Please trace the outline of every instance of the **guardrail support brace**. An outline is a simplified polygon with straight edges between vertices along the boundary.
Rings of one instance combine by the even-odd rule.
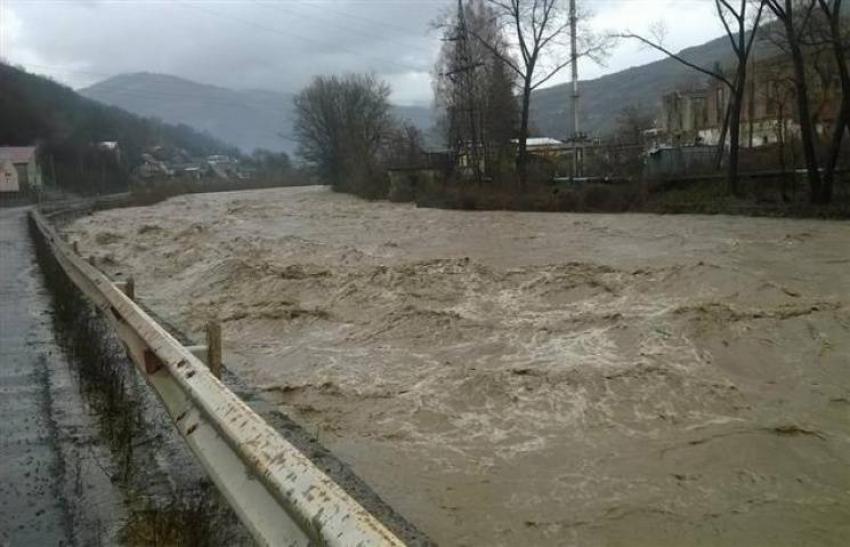
[[[154,352],[149,350],[144,350],[144,361],[145,371],[149,374],[153,374],[160,370],[163,366],[162,362],[159,358]]]
[[[135,301],[135,283],[134,279],[131,275],[126,281],[123,291],[127,296],[131,300]]]

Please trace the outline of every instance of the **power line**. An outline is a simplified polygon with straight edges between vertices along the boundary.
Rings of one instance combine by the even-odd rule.
[[[216,98],[198,93],[177,92],[169,90],[141,89],[125,85],[121,85],[111,81],[96,83],[103,89],[152,97],[185,98],[197,99],[209,104],[245,107],[258,107],[258,105],[247,102],[235,101],[224,98]],[[116,77],[117,75],[63,67],[58,65],[45,65],[29,63],[23,66],[27,68],[34,67],[58,72],[83,74],[102,77],[107,79]],[[270,91],[274,93],[286,97],[294,97],[295,93],[283,91]],[[239,93],[239,91],[211,86],[226,93]]]
[[[314,14],[296,13],[285,9],[280,2],[272,2],[260,0],[253,0],[255,4],[269,8],[275,8],[282,13],[292,15],[309,17],[319,21],[324,24],[334,26],[348,31],[357,35],[362,36],[378,41],[390,43],[400,46],[406,49],[413,49],[430,55],[432,51],[418,44],[414,45],[411,41],[402,42],[386,36],[377,35],[374,29],[380,27],[382,34],[386,31],[388,26],[393,27],[389,23],[368,18],[335,9],[334,13],[369,22],[372,26],[371,30],[364,29],[342,24],[337,21],[324,18]],[[305,6],[318,9],[323,9],[316,4],[307,2],[292,3],[286,2],[294,5]],[[413,33],[419,31],[415,31],[408,29],[402,29],[401,33],[408,37]]]
[[[309,36],[290,30],[283,32],[276,28],[257,23],[253,21],[245,19],[233,17],[220,11],[213,10],[191,3],[176,0],[175,4],[207,13],[212,15],[231,20],[256,29],[287,37],[295,37],[306,42],[314,43],[324,46],[328,46],[328,44]],[[382,58],[366,55],[346,47],[340,46],[335,46],[334,49],[346,52],[357,57],[394,65],[409,70],[420,72],[424,69],[420,66],[416,66],[386,58]]]

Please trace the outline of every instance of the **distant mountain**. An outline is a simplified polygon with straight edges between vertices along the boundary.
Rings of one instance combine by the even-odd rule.
[[[92,99],[142,115],[154,117],[174,123],[182,123],[204,131],[247,152],[259,147],[276,151],[292,149],[291,137],[292,97],[281,93],[259,90],[238,91],[199,83],[169,75],[142,72],[115,76],[80,90],[81,94]]]
[[[660,115],[661,97],[668,92],[690,86],[704,86],[709,78],[673,59],[666,58],[642,66],[634,67],[596,79],[580,82],[581,102],[581,131],[591,136],[605,137],[612,134],[616,129],[618,115],[623,108],[632,105],[640,107],[646,114]],[[536,134],[555,137],[564,137],[570,134],[571,118],[571,84],[563,84],[541,89],[534,93],[532,104],[532,127]],[[713,69],[719,65],[731,69],[735,62],[728,37],[724,35],[701,45],[681,50],[678,55],[689,62],[706,69]],[[761,38],[772,33],[784,32],[775,21],[762,26],[752,52],[753,60],[767,59],[782,52],[776,44]],[[842,11],[850,17],[850,3],[842,5]]]
[[[293,137],[293,94],[262,90],[235,90],[195,82],[174,76],[144,72],[118,75],[79,91],[86,97],[142,115],[155,117],[166,121],[185,124],[206,132],[247,152],[259,148],[292,153],[296,147]],[[430,108],[411,106],[397,106],[396,114],[424,130],[432,127],[434,116]]]
[[[116,76],[81,90],[82,94],[95,100],[146,116],[153,116],[169,122],[185,124],[206,132],[247,152],[259,147],[292,153],[296,147],[292,134],[293,112],[292,95],[278,92],[255,90],[239,91],[194,82],[173,76],[147,73],[136,73]],[[635,105],[654,115],[659,114],[661,97],[669,91],[686,86],[704,84],[706,77],[672,59],[665,59],[591,80],[581,82],[582,131],[592,136],[606,137],[615,131],[618,113],[626,106]],[[564,84],[535,91],[532,103],[532,128],[535,135],[561,137],[568,136],[571,107],[570,85]],[[682,57],[702,67],[710,68],[730,62],[731,54],[726,36],[680,51]],[[397,106],[395,110],[398,116],[407,119],[425,132],[429,143],[436,144],[434,133],[435,112],[429,107]],[[766,47],[762,47],[761,56],[770,53]]]
[[[39,144],[48,179],[70,190],[83,193],[125,189],[129,180],[129,171],[139,163],[143,152],[149,147],[162,146],[181,149],[193,155],[224,154],[235,153],[234,149],[214,138],[186,125],[172,125],[149,119],[83,97],[71,89],[46,78],[0,62],[0,80],[2,87],[0,94],[0,145],[26,145]],[[116,141],[120,143],[121,162],[113,161],[99,152],[96,144],[103,141]]]
[[[592,136],[608,136],[616,129],[617,115],[625,106],[635,105],[641,107],[645,112],[658,114],[661,98],[665,93],[689,85],[701,85],[708,78],[672,59],[667,58],[645,65],[631,68],[596,79],[580,82],[581,100],[581,130]],[[532,126],[542,135],[560,137],[569,135],[571,124],[571,84],[563,84],[536,91],[533,101]],[[688,61],[705,68],[712,68],[717,63],[728,63],[731,53],[728,38],[724,36],[701,45],[683,50],[679,54]]]

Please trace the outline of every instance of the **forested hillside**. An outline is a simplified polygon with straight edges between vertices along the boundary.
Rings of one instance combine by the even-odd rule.
[[[29,73],[21,69],[0,63],[0,79],[3,91],[0,95],[0,146],[41,144],[40,152],[45,178],[68,190],[85,193],[119,190],[127,187],[130,171],[138,164],[145,149],[156,145],[182,149],[191,155],[206,155],[216,153],[236,154],[236,150],[211,137],[185,125],[170,125],[154,119],[143,118],[114,107],[106,106],[81,96],[69,88],[46,78]],[[118,141],[121,152],[120,158],[97,148],[97,143],[103,141]]]
[[[666,93],[689,85],[700,86],[705,84],[706,77],[672,59],[666,58],[641,66],[631,68],[595,79],[581,82],[582,100],[582,130],[591,136],[606,137],[616,131],[617,115],[624,107],[635,106],[652,116],[659,114],[661,98]],[[532,118],[536,130],[539,134],[558,137],[567,137],[571,108],[571,88],[569,84],[561,84],[536,91],[534,96]],[[699,66],[711,68],[716,64],[724,64],[730,60],[731,52],[726,36],[678,52],[685,59]]]

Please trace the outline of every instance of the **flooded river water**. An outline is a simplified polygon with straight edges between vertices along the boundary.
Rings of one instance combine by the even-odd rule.
[[[209,317],[223,320],[226,362],[351,465],[387,502],[444,545],[846,545],[850,539],[850,223],[715,216],[594,215],[430,210],[383,202],[371,203],[316,187],[178,197],[150,207],[104,211],[75,221],[65,231],[104,270],[115,276],[132,274],[144,303],[197,338]]]

